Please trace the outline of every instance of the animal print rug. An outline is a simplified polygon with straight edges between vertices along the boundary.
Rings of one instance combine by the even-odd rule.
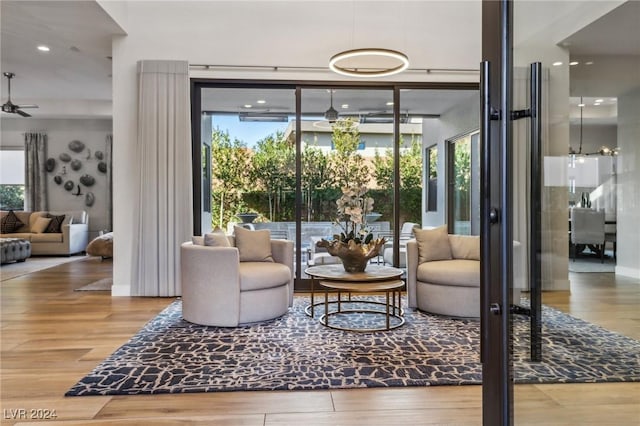
[[[305,297],[297,297],[289,314],[275,320],[236,328],[209,327],[192,324],[181,318],[181,301],[175,301],[125,344],[67,392],[66,396],[153,394],[253,390],[301,390],[366,387],[388,387],[480,384],[482,376],[479,358],[479,321],[452,319],[406,309],[404,325],[391,331],[363,333],[348,332],[329,329],[303,312],[310,300]],[[640,342],[611,332],[548,307],[543,307],[543,362],[529,362],[528,317],[515,317],[514,376],[517,383],[544,383],[640,381]],[[356,315],[347,319],[354,325],[364,319]],[[367,316],[367,321],[375,321],[376,314]]]

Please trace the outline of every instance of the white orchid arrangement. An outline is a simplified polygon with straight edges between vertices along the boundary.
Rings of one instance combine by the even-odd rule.
[[[357,244],[369,244],[373,238],[373,234],[368,229],[366,219],[366,215],[372,212],[374,202],[373,198],[365,196],[368,190],[365,185],[360,187],[346,187],[342,188],[342,196],[336,201],[338,213],[338,217],[336,222],[342,230],[341,235],[334,235],[334,239],[346,243],[353,241]]]

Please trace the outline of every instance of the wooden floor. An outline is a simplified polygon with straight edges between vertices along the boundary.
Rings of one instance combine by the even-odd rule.
[[[172,301],[165,298],[111,298],[108,292],[73,292],[74,288],[111,275],[111,263],[96,258],[64,264],[50,269],[11,279],[0,283],[1,317],[1,394],[2,424],[42,424],[48,415],[55,414],[56,425],[422,425],[481,425],[481,386],[444,386],[436,387],[319,391],[202,393],[185,395],[90,397],[63,397],[66,391]],[[515,387],[515,417],[517,425],[640,425],[640,383],[609,383],[602,384],[519,385]],[[607,274],[571,274],[572,292],[544,293],[544,303],[633,338],[640,339],[640,282]]]

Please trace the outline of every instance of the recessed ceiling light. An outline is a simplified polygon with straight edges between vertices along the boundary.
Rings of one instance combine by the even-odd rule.
[[[45,52],[49,52],[50,50],[50,48],[48,46],[44,45],[40,45],[36,48],[40,51]]]
[[[564,63],[562,62],[558,61],[551,64],[554,66],[560,66]]]
[[[266,102],[265,100],[262,99],[255,101],[259,104],[265,104]]]
[[[583,107],[586,105],[584,103],[580,103],[579,105],[578,103],[578,107]]]
[[[593,102],[598,103],[602,103],[603,101],[603,99],[597,99]]]
[[[391,106],[395,104],[391,101],[386,103],[387,106]]]
[[[342,104],[341,107],[342,109],[346,109],[350,107],[349,106],[348,104]]]
[[[571,66],[574,66],[579,64],[579,62],[577,61],[572,61],[568,64]]]
[[[585,65],[591,65],[595,62],[591,61],[587,61],[586,63],[585,61]]]
[[[252,105],[250,104],[246,104],[245,103],[244,108],[252,108]]]

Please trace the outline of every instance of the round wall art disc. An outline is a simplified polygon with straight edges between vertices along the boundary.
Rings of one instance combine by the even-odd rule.
[[[90,207],[91,206],[93,205],[95,201],[95,197],[93,193],[92,192],[88,192],[85,196],[85,205]]]
[[[63,180],[61,176],[57,175],[54,178],[54,182],[59,185],[61,184]]]
[[[65,182],[64,187],[67,191],[70,191],[74,189],[75,187],[75,185],[73,181],[70,180]]]
[[[75,159],[71,161],[70,166],[72,170],[77,171],[82,167],[82,163],[80,160],[76,159]]]
[[[45,167],[47,172],[52,172],[55,168],[56,164],[56,160],[53,158],[48,158],[45,163]]]
[[[102,161],[98,163],[97,169],[102,173],[106,173],[107,171],[107,164],[104,162]]]
[[[71,156],[67,153],[61,153],[59,156],[60,161],[65,162],[65,163],[71,161]]]
[[[88,187],[94,185],[95,181],[95,178],[88,174],[87,174],[80,176],[80,183]]]
[[[85,146],[86,145],[82,142],[78,140],[73,140],[68,144],[68,148],[72,151],[78,153],[84,150]]]
[[[94,153],[96,159],[101,160],[104,158],[104,155],[102,151],[96,151],[95,154]]]

